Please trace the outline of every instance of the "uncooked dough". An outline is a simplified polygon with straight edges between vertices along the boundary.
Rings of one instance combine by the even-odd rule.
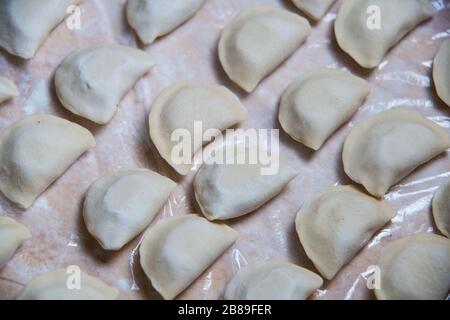
[[[64,18],[68,13],[68,9],[70,5],[78,4],[79,0],[0,0],[0,46],[9,53],[27,59],[32,58],[35,54],[48,35]]]
[[[79,125],[51,115],[33,115],[23,117],[3,131],[0,137],[0,191],[10,200],[22,208],[29,208],[36,198],[52,183],[70,167],[72,163],[86,151],[95,145],[95,140],[91,133]]]
[[[22,242],[32,237],[27,228],[21,224],[10,218],[5,216],[0,216],[0,269],[6,265],[20,246]]]
[[[93,183],[87,192],[84,204],[83,216],[88,230],[106,250],[118,250],[146,228],[167,200],[169,196],[176,186],[175,182],[150,170],[142,169],[120,171],[104,175]]]
[[[315,20],[320,20],[325,14],[331,6],[335,0],[292,0],[295,6],[299,8],[304,13],[309,17]]]
[[[430,234],[419,233],[396,241],[391,244],[383,251],[378,265],[380,269],[381,283],[381,288],[374,291],[378,300],[442,300],[446,298],[450,289],[450,240],[441,236]]]
[[[111,120],[117,111],[119,103],[133,87],[137,81],[151,69],[155,63],[151,56],[143,50],[113,44],[109,45],[91,46],[76,50],[68,56],[58,68],[55,74],[55,84],[57,96],[64,107],[73,113],[81,116],[99,124],[106,124]]]
[[[442,184],[437,190],[434,195],[432,202],[432,209],[434,220],[439,231],[447,237],[450,238],[450,180]]]
[[[219,55],[220,61],[228,77],[247,92],[251,92],[255,89],[259,82],[273,71],[297,49],[305,40],[309,36],[311,29],[309,22],[298,15],[285,10],[269,6],[254,6],[241,12],[226,25],[222,33],[219,44]]]
[[[9,99],[15,97],[19,95],[19,93],[18,89],[14,83],[6,78],[0,76],[0,104]]]
[[[127,5],[127,19],[129,23],[136,32],[140,39],[145,44],[150,44],[154,42],[156,38],[168,34],[193,16],[202,6],[206,0],[128,0]]]
[[[436,11],[430,1],[424,0],[343,0],[335,22],[335,34],[340,48],[350,55],[353,59],[363,67],[368,68],[373,68],[379,65],[386,53],[406,35],[418,25],[422,22],[430,18]]]
[[[432,159],[450,147],[450,139],[446,131],[435,123],[414,112],[398,108],[382,112],[358,124],[354,127],[344,143],[343,154],[344,171],[354,181],[361,184],[372,194],[378,197],[382,197],[390,187],[404,178],[416,168]]]
[[[353,186],[336,186],[325,189],[304,204],[298,213],[295,222],[298,235],[301,243],[307,255],[312,261],[320,273],[327,279],[332,279],[342,267],[348,263],[357,253],[373,236],[379,229],[395,216],[395,210],[386,203],[373,198],[359,191]]]
[[[322,286],[323,282],[322,278],[316,274],[306,269],[287,262],[274,262],[269,261],[246,267],[236,274],[227,285],[224,297],[227,300],[305,300],[317,289]]]
[[[317,151],[329,137],[340,127],[351,118],[371,91],[368,82],[349,73],[335,69],[321,68],[309,72],[301,76],[292,82],[283,94],[280,105],[279,114],[279,120],[283,130],[289,134],[292,138]]]
[[[434,60],[433,67],[433,76],[434,82],[438,96],[450,107],[450,40],[446,40],[441,46]]]
[[[146,232],[139,249],[141,265],[145,273],[151,281],[153,287],[161,294],[163,298],[169,300],[174,298],[191,284],[197,278],[220,256],[236,241],[237,233],[226,225],[212,223],[205,219],[193,214],[188,214],[164,219],[160,221]]]

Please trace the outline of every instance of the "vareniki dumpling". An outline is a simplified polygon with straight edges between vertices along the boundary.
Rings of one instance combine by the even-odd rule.
[[[438,96],[450,107],[450,40],[446,40],[441,46],[434,60],[433,67],[433,76],[434,82]]]
[[[0,269],[5,266],[12,257],[16,251],[20,246],[22,242],[30,238],[31,234],[26,227],[12,219],[4,216],[0,216]]]
[[[185,175],[190,171],[192,156],[203,146],[203,134],[210,129],[215,129],[222,131],[237,124],[247,118],[247,112],[236,95],[226,88],[218,85],[207,85],[182,82],[171,86],[162,91],[153,104],[149,116],[149,130],[151,139],[162,157],[180,174]],[[187,144],[190,149],[181,151],[176,148],[182,144],[174,138],[175,133],[181,130],[191,136]],[[200,126],[200,132],[194,128],[196,123]],[[195,137],[196,132],[202,135],[201,137]]]
[[[233,244],[237,237],[237,233],[228,226],[212,223],[205,219],[193,214],[188,214],[164,219],[160,221],[146,232],[139,249],[141,265],[145,273],[151,281],[153,288],[159,292],[164,299],[170,300],[174,298],[184,290],[197,278],[221,255]]]
[[[383,196],[391,186],[398,182],[409,174],[416,168],[440,154],[450,147],[450,139],[445,130],[433,122],[416,113],[402,109],[392,109],[378,114],[355,126],[344,143],[343,156],[344,170],[353,181],[360,183],[372,194],[379,197]]]
[[[296,7],[297,7],[309,17],[315,20],[320,20],[328,10],[331,6],[335,0],[292,0],[292,1]]]
[[[69,6],[78,3],[80,0],[0,0],[0,46],[11,54],[27,59],[32,58],[40,46],[51,31],[54,28],[60,23],[69,12]]]
[[[127,18],[129,23],[136,32],[140,39],[145,44],[151,44],[155,39],[172,31],[193,16],[204,4],[205,0],[128,0],[127,5]]]
[[[280,193],[285,186],[293,179],[297,176],[297,172],[290,166],[279,160],[279,168],[272,174],[264,174],[263,167],[260,162],[250,164],[248,160],[243,163],[237,163],[238,152],[248,152],[248,150],[239,150],[239,147],[233,163],[206,163],[202,165],[195,177],[194,182],[195,197],[204,215],[210,220],[224,220],[239,217],[255,210],[263,205]]]
[[[378,265],[380,269],[380,288],[375,290],[376,297],[380,300],[444,300],[447,296],[450,289],[450,240],[444,237],[431,234],[420,233],[396,241],[391,244],[383,251]]]
[[[227,24],[222,33],[219,44],[219,57],[222,65],[228,77],[247,92],[252,92],[261,80],[268,75],[294,52],[305,40],[309,36],[311,29],[309,22],[300,16],[285,10],[269,6],[255,6],[241,12]]]
[[[65,171],[69,168],[72,163],[86,151],[95,145],[94,137],[88,130],[72,122],[50,115],[33,115],[24,117],[4,130],[0,137],[0,190],[7,198],[22,208],[28,208],[43,191]]]
[[[386,203],[371,197],[350,186],[334,186],[326,189],[304,204],[298,213],[295,222],[298,235],[301,243],[307,255],[312,261],[321,274],[328,279],[332,279],[340,269],[352,259],[357,253],[372,237],[379,229],[395,216],[395,210]]]
[[[434,195],[432,202],[432,209],[434,220],[439,231],[447,237],[450,238],[450,180],[448,180],[439,187]]]
[[[15,97],[19,95],[19,92],[15,84],[11,81],[5,78],[0,76],[0,104],[5,101],[11,98]]]
[[[246,267],[238,272],[227,285],[224,297],[227,300],[305,300],[317,289],[323,284],[322,278],[316,274],[308,270],[287,262],[271,262],[270,261]]]
[[[338,43],[342,50],[348,53],[357,63],[366,68],[374,68],[380,63],[387,52],[408,33],[423,21],[428,19],[436,12],[430,1],[424,0],[343,0],[335,22],[335,32]]]
[[[115,300],[119,295],[119,290],[108,285],[99,279],[89,275],[80,270],[73,270],[69,269],[60,269],[42,274],[34,278],[24,289],[17,298],[19,300]]]
[[[321,68],[310,72],[301,76],[291,83],[284,93],[281,100],[279,114],[279,120],[282,127],[292,138],[315,150],[319,149],[329,136],[353,116],[370,92],[370,88],[368,82],[349,73],[334,69]]]
[[[106,124],[113,118],[120,102],[140,78],[148,72],[155,63],[149,54],[142,50],[118,45],[102,45],[82,48],[77,50],[68,56],[58,68],[55,75],[55,83],[57,96],[65,108],[73,113],[81,116],[99,124]]]
[[[118,250],[146,228],[167,200],[169,196],[176,186],[175,182],[150,170],[141,169],[122,171],[105,175],[93,183],[88,190],[84,203],[83,217],[90,233],[98,240],[102,247],[108,250]]]

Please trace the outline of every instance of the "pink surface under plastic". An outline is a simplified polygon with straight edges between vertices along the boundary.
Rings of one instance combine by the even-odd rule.
[[[0,74],[13,80],[18,86],[22,95],[0,106],[0,131],[27,114],[46,113],[58,115],[85,126],[96,136],[97,146],[84,155],[25,211],[16,208],[1,195],[0,214],[9,216],[25,224],[34,237],[25,242],[7,266],[0,271],[0,299],[14,299],[27,282],[40,273],[71,265],[78,265],[85,271],[118,288],[122,299],[160,299],[141,270],[137,250],[141,235],[117,252],[107,252],[87,233],[81,213],[84,194],[90,184],[103,174],[123,169],[142,167],[152,169],[179,182],[179,186],[153,223],[162,218],[199,211],[193,195],[192,180],[195,170],[187,177],[181,178],[162,160],[148,136],[147,117],[153,100],[165,87],[182,80],[225,85],[238,94],[249,113],[249,119],[241,124],[242,128],[279,128],[277,117],[279,99],[284,90],[295,77],[314,68],[331,67],[347,70],[370,81],[372,92],[353,119],[330,138],[320,151],[313,152],[280,131],[280,153],[300,174],[276,199],[251,214],[227,223],[239,232],[239,240],[177,298],[184,299],[220,299],[228,280],[241,268],[261,260],[280,260],[289,261],[317,272],[301,246],[294,228],[294,216],[303,203],[321,189],[332,185],[353,183],[343,171],[341,156],[342,143],[352,127],[369,116],[391,108],[403,108],[420,113],[444,127],[450,133],[450,109],[436,96],[431,77],[432,61],[441,43],[450,37],[450,3],[445,0],[432,1],[439,11],[433,18],[418,27],[390,51],[378,68],[367,70],[360,67],[338,47],[334,36],[333,27],[339,0],[319,23],[313,25],[312,34],[299,50],[261,83],[252,94],[246,94],[226,78],[217,58],[217,44],[221,31],[227,22],[241,10],[256,4],[270,4],[301,14],[288,0],[207,0],[203,8],[189,21],[174,32],[143,48],[125,20],[124,0],[86,0],[81,3],[82,30],[69,31],[63,23],[53,31],[32,60],[25,61],[0,52]],[[158,63],[124,99],[115,118],[107,126],[97,126],[66,111],[57,100],[53,85],[53,74],[60,62],[73,50],[81,46],[101,43],[116,43],[146,49]],[[313,295],[312,299],[374,299],[373,292],[366,287],[367,267],[376,264],[383,248],[392,241],[417,232],[437,232],[432,220],[430,202],[434,191],[446,179],[450,178],[449,154],[443,154],[417,170],[389,191],[384,198],[399,211],[392,222],[383,227],[353,260]]]

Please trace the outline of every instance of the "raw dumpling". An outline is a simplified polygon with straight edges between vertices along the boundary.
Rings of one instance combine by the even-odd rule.
[[[380,284],[381,288],[374,291],[378,300],[442,300],[446,298],[450,288],[450,240],[440,236],[429,234],[416,234],[399,240],[398,240],[389,245],[383,252],[378,265],[380,269],[381,280]]]
[[[89,231],[106,250],[118,250],[124,245],[145,229],[167,200],[169,196],[176,186],[175,182],[150,170],[139,169],[123,171],[105,175],[93,183],[87,192],[84,204],[83,216]]]
[[[209,222],[205,219],[193,214],[161,219],[157,224],[146,232],[139,250],[141,266],[156,290],[162,295],[164,299],[171,300],[184,290],[197,278],[220,256],[233,244],[237,237],[237,233],[228,226]]]
[[[24,117],[4,130],[0,137],[0,191],[10,200],[22,208],[28,208],[41,193],[65,171],[70,167],[72,163],[86,151],[95,145],[94,137],[88,130],[72,122],[50,115],[33,115]]]
[[[285,10],[269,6],[255,6],[241,12],[227,24],[222,33],[219,44],[219,57],[222,65],[228,77],[247,92],[251,92],[255,89],[259,82],[273,71],[297,49],[305,40],[309,36],[311,29],[309,22],[300,16]]]
[[[329,136],[350,119],[361,105],[370,92],[370,88],[368,82],[349,73],[334,69],[328,69],[324,68],[315,70],[304,75],[295,80],[287,89],[284,93],[281,100],[279,114],[279,120],[282,127],[292,138],[315,150],[319,149]]]
[[[430,18],[436,12],[430,1],[424,0],[344,0],[338,12],[337,18],[335,22],[335,33],[339,46],[364,68],[374,68],[380,63],[387,52],[392,47],[420,23]],[[379,8],[379,13],[376,9]]]
[[[202,165],[195,177],[194,182],[195,197],[204,215],[210,220],[224,220],[238,217],[254,211],[279,194],[288,183],[297,176],[297,172],[290,166],[280,161],[279,168],[276,174],[263,175],[261,171],[263,167],[261,163],[252,164],[248,163],[242,164],[238,164],[237,159],[237,153],[235,153],[235,159],[234,164],[213,163],[209,164],[206,163]]]
[[[116,288],[109,286],[98,278],[89,275],[81,271],[80,276],[79,288],[76,287],[76,281],[73,282],[74,287],[70,287],[68,284],[72,284],[71,280],[75,275],[74,273],[70,273],[65,269],[59,269],[54,271],[42,274],[36,277],[29,283],[27,285],[17,298],[19,300],[112,300],[117,299],[119,292]]]
[[[190,134],[192,143],[190,153],[188,155],[189,161],[197,150],[198,151],[202,146],[202,142],[194,138],[194,121],[202,125],[202,134],[209,129],[217,129],[221,131],[225,129],[233,126],[246,119],[247,113],[237,96],[225,87],[217,85],[206,85],[186,83],[182,82],[171,86],[162,91],[162,92],[152,105],[149,117],[149,128],[150,136],[161,156],[180,174],[187,175],[191,167],[191,161],[185,162],[181,153],[175,152],[178,142],[170,139],[175,131],[186,129]]]
[[[102,45],[82,48],[77,50],[68,56],[58,68],[55,75],[56,93],[63,106],[73,113],[81,116],[99,124],[106,124],[114,117],[120,102],[140,78],[148,72],[155,63],[149,54],[142,50],[118,45]]]
[[[202,6],[206,0],[128,0],[127,7],[127,19],[129,23],[136,32],[140,39],[145,44],[151,44],[156,38],[169,33],[193,16]]]
[[[434,195],[432,203],[432,208],[434,220],[439,231],[446,236],[450,238],[450,180],[441,185],[438,189]]]
[[[315,20],[320,20],[325,14],[331,6],[335,0],[292,0],[292,1],[296,7],[297,7],[309,17]]]
[[[296,221],[296,229],[301,243],[307,255],[312,261],[320,273],[327,279],[332,279],[340,269],[352,259],[357,253],[372,237],[379,229],[395,216],[395,210],[386,203],[373,198],[350,186],[338,186],[325,189],[312,199],[304,204],[297,214]]]
[[[228,284],[224,296],[225,300],[305,300],[317,289],[322,286],[323,282],[322,278],[313,272],[290,263],[282,262],[267,262],[261,263],[254,266],[247,267],[239,271]]]
[[[434,61],[433,68],[433,77],[437,93],[440,98],[450,107],[450,40],[448,40],[443,43],[436,56]]]
[[[4,216],[0,216],[0,269],[5,266],[12,257],[23,241],[31,238],[31,234],[26,227],[12,219]]]
[[[62,21],[67,14],[68,7],[79,2],[79,0],[0,0],[0,46],[11,54],[27,59],[32,58],[40,46],[51,31],[54,28]]]
[[[0,76],[0,104],[5,101],[11,98],[15,97],[19,95],[19,92],[15,84],[9,80],[5,78]]]
[[[361,184],[373,195],[381,197],[387,192],[390,187],[411,173],[414,169],[430,160],[450,147],[450,139],[445,130],[433,122],[416,113],[400,109],[393,109],[378,114],[359,124],[354,127],[344,143],[343,154],[344,171],[354,181]]]

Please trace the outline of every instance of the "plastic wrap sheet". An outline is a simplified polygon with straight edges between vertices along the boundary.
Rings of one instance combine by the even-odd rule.
[[[431,76],[432,61],[439,46],[450,34],[450,3],[443,0],[432,1],[439,10],[433,19],[421,25],[391,50],[379,67],[371,71],[360,68],[337,47],[333,31],[337,3],[320,23],[315,24],[311,35],[303,46],[275,72],[261,83],[254,93],[246,94],[229,81],[219,65],[216,48],[221,30],[228,21],[241,10],[256,4],[267,3],[300,13],[288,0],[209,0],[196,16],[174,32],[144,49],[154,56],[158,64],[124,99],[115,118],[107,126],[97,126],[65,111],[58,102],[53,89],[53,76],[56,66],[74,49],[83,45],[114,42],[136,47],[140,45],[125,20],[123,0],[86,0],[81,4],[82,30],[69,31],[63,23],[52,32],[33,60],[21,61],[2,52],[0,56],[0,73],[19,84],[21,95],[0,107],[0,131],[26,114],[52,113],[82,124],[95,134],[98,146],[85,154],[26,211],[18,210],[4,198],[0,199],[0,213],[19,220],[31,230],[33,239],[25,243],[6,267],[0,271],[0,298],[14,298],[27,282],[40,273],[71,265],[78,265],[84,270],[119,288],[123,299],[159,298],[140,268],[137,250],[140,236],[118,252],[105,252],[86,230],[81,214],[83,196],[90,184],[103,174],[116,170],[143,167],[153,169],[179,182],[179,186],[154,222],[165,217],[199,211],[194,199],[191,185],[193,173],[182,179],[161,159],[148,137],[147,116],[153,100],[168,85],[181,80],[223,84],[239,95],[249,112],[249,119],[242,124],[242,128],[278,128],[277,114],[280,95],[294,78],[310,69],[327,66],[348,70],[370,81],[372,93],[353,119],[336,133],[318,152],[313,152],[281,133],[280,153],[301,173],[284,192],[256,212],[228,223],[241,234],[236,243],[195,281],[179,298],[212,299],[221,298],[225,286],[230,277],[241,268],[261,260],[285,260],[316,271],[306,256],[294,230],[294,217],[302,203],[321,189],[331,185],[351,183],[343,171],[341,157],[342,142],[354,125],[371,115],[392,108],[404,108],[418,112],[438,123],[450,133],[450,110],[437,97],[434,91]],[[373,293],[366,288],[367,267],[376,263],[384,247],[392,241],[416,232],[437,232],[431,218],[430,201],[435,190],[450,174],[449,154],[445,154],[416,170],[388,193],[385,198],[398,210],[397,216],[377,234],[363,250],[331,281],[327,281],[311,298],[318,299],[373,299]]]

